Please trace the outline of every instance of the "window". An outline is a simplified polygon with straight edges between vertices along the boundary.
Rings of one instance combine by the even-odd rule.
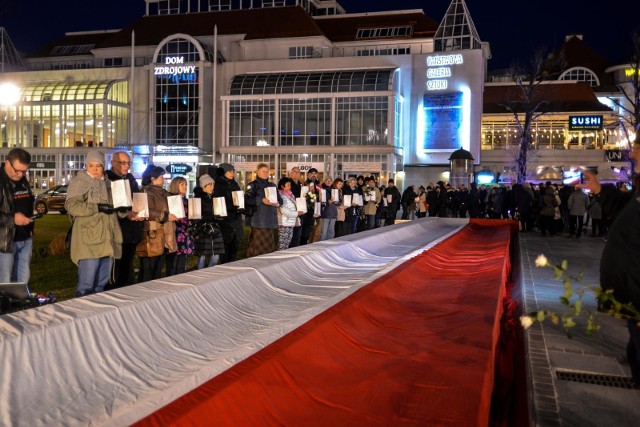
[[[179,13],[179,0],[160,0],[157,5],[158,11],[158,15],[176,14]]]
[[[584,67],[573,67],[563,72],[559,78],[559,80],[570,81],[578,81],[585,82],[589,83],[591,87],[595,87],[600,86],[599,80],[595,73],[588,69]]]
[[[412,36],[412,26],[398,26],[396,27],[368,28],[362,28],[357,30],[356,39],[378,38],[399,37]]]
[[[410,55],[410,47],[390,47],[386,48],[359,49],[356,53],[357,56],[374,56],[397,55]]]
[[[50,55],[75,55],[89,53],[95,45],[93,44],[85,44],[83,45],[74,45],[60,46],[56,46],[51,50]]]
[[[122,67],[123,65],[123,58],[105,58],[104,62],[104,66],[107,67]]]
[[[208,10],[211,11],[216,11],[231,10],[231,0],[209,0],[209,5]]]
[[[350,71],[319,73],[273,74],[239,75],[235,76],[231,84],[230,95],[274,94],[295,93],[315,93],[381,91],[391,91],[391,76],[392,70],[368,70],[366,71]]]
[[[274,127],[275,109],[273,100],[244,100],[240,101],[231,101],[229,109],[229,146],[273,146],[275,141],[274,132]]]
[[[319,57],[319,55],[315,55],[314,52],[313,46],[299,46],[295,47],[289,47],[289,59],[299,59],[308,58]]]
[[[361,97],[339,98],[336,101],[336,146],[357,145],[387,145],[387,130],[388,106],[389,100],[385,95],[380,97]]]
[[[285,6],[286,0],[263,0],[262,5],[262,7],[266,8],[269,7],[281,7]]]
[[[322,98],[320,99],[308,99],[304,100],[294,99],[283,99],[280,103],[280,145],[295,146],[299,146],[330,145],[331,111],[331,103],[329,98]]]
[[[156,144],[163,144],[198,145],[198,134],[200,114],[199,97],[199,70],[197,65],[176,66],[175,69],[181,68],[181,71],[171,73],[170,68],[168,73],[154,75],[155,81],[156,129]],[[196,46],[186,39],[176,38],[167,42],[162,48],[156,59],[157,63],[166,64],[165,58],[173,58],[178,57],[182,59],[184,64],[190,64],[197,63],[200,59],[200,55]]]

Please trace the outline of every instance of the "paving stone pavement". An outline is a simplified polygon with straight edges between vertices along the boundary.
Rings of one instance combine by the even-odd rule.
[[[626,346],[628,335],[625,321],[599,314],[596,318],[601,327],[595,336],[589,337],[584,332],[585,322],[582,318],[572,332],[572,339],[568,338],[562,327],[548,322],[535,324],[524,334],[528,359],[530,386],[532,393],[534,426],[630,426],[640,426],[640,390],[581,382],[558,378],[558,374],[574,378],[583,378],[588,374],[608,376],[624,381],[631,377],[626,358]],[[555,265],[567,259],[569,268],[573,275],[583,274],[582,284],[598,285],[599,281],[599,269],[600,257],[605,244],[603,238],[584,236],[580,239],[570,238],[566,235],[542,238],[538,232],[519,233],[519,242],[522,265],[523,303],[525,313],[547,308],[561,314],[564,310],[558,299],[563,294],[563,283],[555,278],[552,269],[535,267],[535,260],[539,254],[543,254]],[[583,298],[586,310],[595,311],[596,305],[594,295],[590,293]]]

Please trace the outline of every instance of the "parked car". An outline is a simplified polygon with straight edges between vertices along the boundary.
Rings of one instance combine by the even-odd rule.
[[[44,214],[51,210],[58,211],[62,214],[66,214],[65,204],[67,189],[67,185],[58,185],[40,194],[35,197],[34,208],[37,213]]]

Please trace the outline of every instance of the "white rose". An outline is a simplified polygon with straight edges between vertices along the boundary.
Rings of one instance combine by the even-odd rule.
[[[538,267],[545,267],[548,263],[548,261],[546,257],[542,254],[540,254],[535,261],[535,265]]]
[[[520,318],[520,322],[522,326],[525,330],[529,328],[533,323],[533,319],[529,316],[521,316]]]

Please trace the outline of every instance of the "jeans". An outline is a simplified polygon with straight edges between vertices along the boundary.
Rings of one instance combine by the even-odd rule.
[[[78,261],[78,280],[76,296],[82,296],[94,293],[102,292],[110,277],[113,259],[110,257],[101,257],[103,258],[91,259],[82,259]]]
[[[366,215],[367,223],[367,230],[371,230],[371,229],[375,228],[376,222],[376,216],[374,215]]]
[[[300,239],[302,230],[302,226],[296,226],[294,227],[293,228],[293,232],[291,241],[288,248],[292,248],[300,245]]]
[[[333,239],[335,236],[335,226],[336,218],[329,219],[331,218],[323,218],[321,232],[319,241],[325,241],[323,240]]]
[[[29,238],[23,241],[13,242],[11,246],[11,253],[0,253],[0,282],[21,282],[28,283],[30,276],[30,264],[32,253],[33,238]]]
[[[211,256],[208,264],[207,267],[212,267],[216,265],[218,263],[220,256],[219,254],[215,254]],[[198,260],[197,269],[201,269],[205,268],[205,255],[201,255]]]

